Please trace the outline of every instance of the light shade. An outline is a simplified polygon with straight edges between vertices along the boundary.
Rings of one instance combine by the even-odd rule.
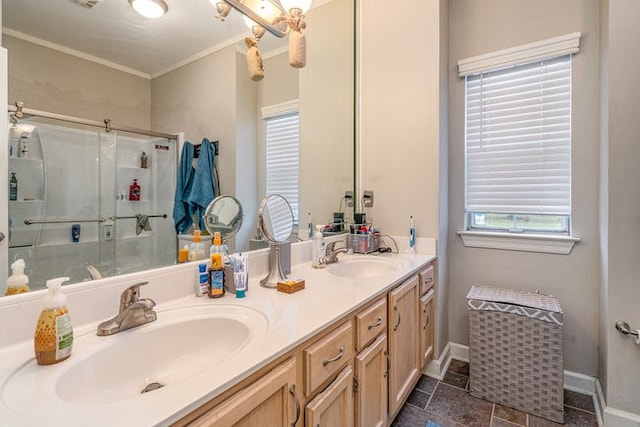
[[[309,9],[313,0],[280,0],[282,7],[288,12],[295,8],[302,10],[302,14],[306,13]]]
[[[129,0],[129,2],[136,11],[141,15],[153,19],[162,17],[168,10],[168,6],[164,0]]]

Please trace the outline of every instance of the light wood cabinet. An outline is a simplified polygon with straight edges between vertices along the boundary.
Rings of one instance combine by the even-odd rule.
[[[388,392],[388,381],[389,361],[387,349],[387,336],[384,332],[368,347],[359,353],[355,358],[355,427],[378,427],[385,426],[387,422]]]
[[[304,360],[305,382],[305,395],[310,396],[320,386],[339,371],[347,363],[352,361],[354,352],[353,347],[353,330],[351,321],[347,321],[342,325],[325,337],[319,340],[304,350],[303,354]]]
[[[371,306],[356,314],[355,318],[356,322],[356,351],[360,351],[363,349],[379,335],[387,330],[387,312],[386,297],[384,297],[375,302]]]
[[[354,423],[353,390],[353,369],[349,364],[329,386],[308,403],[305,410],[305,426],[310,427],[332,427],[336,426],[347,427],[353,427]]]
[[[322,331],[295,347],[263,369],[186,416],[174,425],[215,426],[304,426],[313,427],[334,426],[383,427],[391,423],[417,382],[425,365],[434,355],[435,270],[432,264],[386,293],[381,294],[358,310],[345,315]]]
[[[388,300],[389,335],[389,355],[391,362],[391,367],[389,377],[389,414],[391,418],[395,416],[410,393],[420,374],[421,360],[419,346],[419,312],[418,305],[419,297],[418,276],[416,275],[390,292]]]
[[[224,427],[228,426],[251,427],[260,425],[289,427],[295,424],[300,416],[300,407],[296,387],[296,368],[295,359],[290,359],[277,367],[250,386],[238,392],[194,421],[190,426],[209,426]]]
[[[420,298],[420,343],[421,365],[421,369],[424,369],[427,363],[432,359],[433,355],[434,325],[434,290],[432,287],[428,293]]]

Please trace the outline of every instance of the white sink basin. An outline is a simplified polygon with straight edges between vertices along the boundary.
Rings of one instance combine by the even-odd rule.
[[[397,266],[395,263],[389,260],[366,257],[356,258],[342,258],[337,263],[331,264],[328,268],[328,272],[336,276],[357,279],[363,279],[379,277],[392,272],[396,270]]]
[[[224,369],[224,364],[243,351],[250,351],[261,342],[267,331],[267,319],[260,313],[250,308],[230,305],[200,305],[158,312],[157,321],[106,337],[88,336],[79,337],[74,345],[74,352],[69,360],[60,365],[61,371],[47,381],[60,400],[83,404],[101,404],[141,397],[141,391],[147,387],[153,393],[160,393],[163,388],[192,377],[208,369]],[[12,386],[43,380],[37,377],[42,370],[34,367],[36,362],[32,361],[17,371],[5,385],[3,397],[15,395],[12,391]],[[152,383],[159,383],[161,387],[155,390]]]

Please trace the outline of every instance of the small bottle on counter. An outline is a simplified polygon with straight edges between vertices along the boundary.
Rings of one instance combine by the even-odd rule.
[[[143,151],[140,158],[140,167],[143,169],[147,169],[148,167],[148,158],[145,152]]]
[[[322,232],[324,225],[316,225],[316,232],[313,239],[312,256],[312,266],[319,269],[324,268],[326,264],[326,244]]]
[[[224,268],[222,254],[218,253],[211,254],[211,265],[209,271],[209,298],[218,298],[223,297],[225,292],[224,285]]]
[[[28,292],[30,291],[29,282],[28,276],[24,274],[25,264],[24,259],[19,259],[11,264],[12,274],[7,280],[7,287],[5,295],[11,295]]]
[[[201,230],[194,230],[193,241],[190,245],[189,250],[189,260],[192,261],[201,260],[205,259],[205,252],[203,243],[201,241]]]
[[[199,297],[207,295],[209,287],[208,280],[208,276],[207,267],[206,263],[202,263],[198,265],[198,275],[195,286],[195,295]]]

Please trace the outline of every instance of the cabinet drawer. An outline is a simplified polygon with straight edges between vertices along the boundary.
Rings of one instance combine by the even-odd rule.
[[[420,295],[424,295],[426,293],[432,288],[434,287],[435,281],[435,272],[434,265],[432,264],[425,269],[419,273],[419,282],[420,286],[419,291]]]
[[[353,331],[352,324],[350,321],[345,323],[331,333],[304,350],[303,355],[305,375],[304,382],[304,390],[306,395],[309,395],[328,379],[335,374],[353,358]]]
[[[386,331],[387,323],[387,314],[386,299],[384,297],[365,310],[356,315],[356,350],[360,351],[376,338],[380,333]]]

